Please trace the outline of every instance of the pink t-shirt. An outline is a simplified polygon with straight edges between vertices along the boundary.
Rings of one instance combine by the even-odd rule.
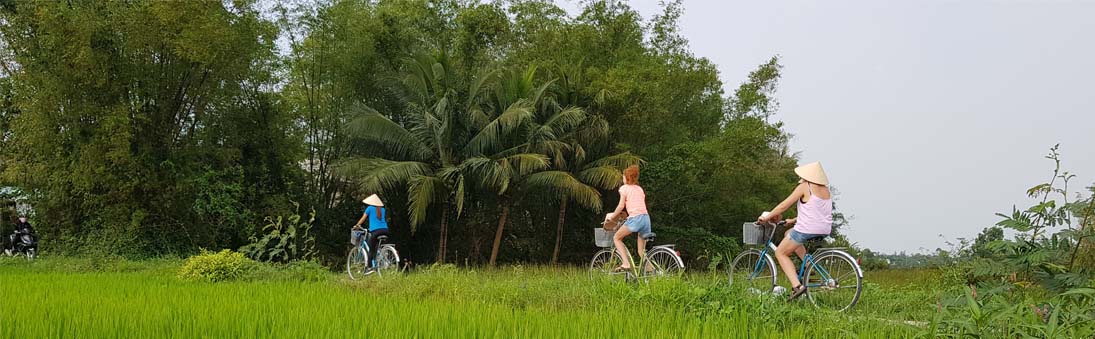
[[[625,208],[629,217],[633,217],[648,214],[648,213],[645,201],[645,193],[641,186],[626,184],[620,187],[619,192],[621,197],[625,202]]]

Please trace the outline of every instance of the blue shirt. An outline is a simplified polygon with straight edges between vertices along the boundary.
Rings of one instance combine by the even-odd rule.
[[[383,229],[387,229],[388,227],[386,219],[386,212],[383,208],[379,208],[374,206],[367,206],[364,212],[369,226],[369,230],[372,231]]]

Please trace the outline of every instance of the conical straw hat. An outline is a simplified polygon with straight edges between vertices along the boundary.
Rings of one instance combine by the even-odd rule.
[[[365,204],[373,206],[383,207],[384,205],[381,199],[375,193],[362,201]]]
[[[801,178],[812,183],[821,185],[828,186],[828,181],[827,176],[820,162],[814,162],[798,167],[793,171]]]

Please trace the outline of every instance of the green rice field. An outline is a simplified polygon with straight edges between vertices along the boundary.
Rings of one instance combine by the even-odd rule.
[[[930,320],[933,308],[932,271],[884,271],[867,273],[868,286],[859,305],[849,313],[820,312],[806,302],[751,295],[729,287],[718,273],[692,273],[681,278],[638,284],[606,279],[591,280],[586,271],[576,267],[562,268],[511,266],[487,271],[443,266],[420,269],[409,273],[351,282],[336,272],[321,274],[319,279],[272,278],[220,283],[185,282],[175,276],[182,261],[170,260],[100,262],[46,257],[34,262],[4,258],[0,263],[0,285],[5,296],[0,319],[0,338],[70,337],[101,338],[138,337],[143,338],[182,337],[239,338],[244,337],[313,338],[347,337],[444,338],[589,338],[619,337],[698,338],[911,337],[922,331],[914,322]],[[898,282],[913,281],[924,285]]]

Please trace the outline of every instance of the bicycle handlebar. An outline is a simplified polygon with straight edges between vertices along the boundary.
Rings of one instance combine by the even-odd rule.
[[[786,226],[787,222],[784,220],[782,220],[775,223],[767,222],[761,223],[763,222],[757,222],[754,224],[760,225],[764,224],[777,226],[782,227],[782,226]]]

